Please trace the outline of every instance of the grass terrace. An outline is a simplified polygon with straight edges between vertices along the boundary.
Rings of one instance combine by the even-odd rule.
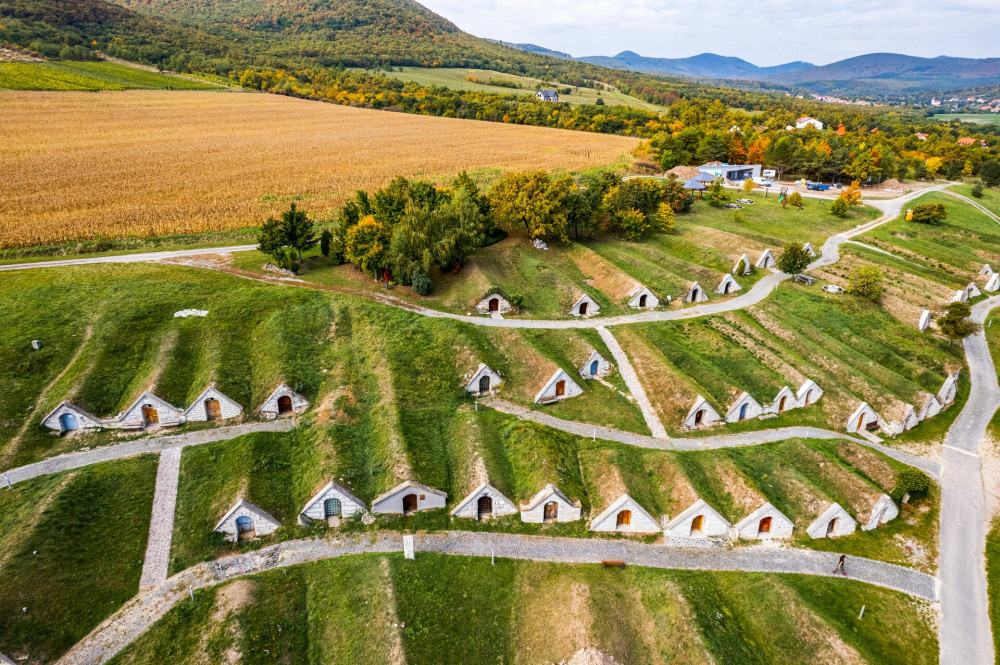
[[[638,665],[657,663],[773,664],[838,661],[920,665],[936,662],[937,643],[928,605],[898,593],[850,581],[783,575],[668,571],[631,567],[623,571],[602,571],[599,566],[482,559],[420,553],[410,562],[399,556],[356,556],[266,572],[195,593],[195,601],[183,601],[111,662],[115,665],[215,661],[234,653],[245,663],[366,663],[405,662],[417,665],[456,661],[471,664],[563,662],[584,647],[594,648],[622,662]],[[857,619],[862,604],[866,607],[864,620]]]
[[[47,62],[30,62],[0,63],[0,90],[63,91],[86,91],[149,89],[166,90],[220,90],[220,86],[110,62],[51,61]]]
[[[990,210],[995,214],[1000,215],[1000,189],[984,187],[982,197],[978,199],[972,196],[972,185],[964,184],[950,187],[950,189],[971,199],[979,203]],[[996,119],[1000,122],[1000,118]]]

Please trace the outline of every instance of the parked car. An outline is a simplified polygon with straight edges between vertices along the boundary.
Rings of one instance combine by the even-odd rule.
[[[765,187],[771,187],[774,181],[771,178],[757,177],[752,178],[754,183],[760,186]]]

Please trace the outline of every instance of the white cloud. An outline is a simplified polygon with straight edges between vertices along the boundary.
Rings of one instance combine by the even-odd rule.
[[[717,0],[713,2],[670,0],[425,0],[421,3],[474,35],[514,42],[528,42],[577,55],[611,55],[628,49],[650,57],[684,57],[704,52],[741,57],[760,65],[772,65],[793,60],[807,60],[820,64],[872,52],[894,52],[925,56],[998,57],[995,35],[1000,31],[1000,12],[996,12],[997,0],[893,0],[885,3],[868,0],[840,0],[835,3],[804,3],[800,0]]]

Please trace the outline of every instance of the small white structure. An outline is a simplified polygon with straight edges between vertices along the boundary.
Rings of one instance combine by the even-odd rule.
[[[925,399],[922,406],[917,415],[919,420],[923,421],[924,420],[935,416],[941,412],[942,406],[935,395],[928,394]]]
[[[895,436],[911,429],[917,425],[920,421],[915,408],[910,404],[898,403],[889,414],[889,421],[884,423],[880,422],[884,429],[885,433],[891,436]]]
[[[729,408],[724,419],[728,423],[735,423],[744,420],[759,417],[763,411],[763,408],[758,401],[746,392],[742,392]]]
[[[978,274],[985,276],[990,276],[994,274],[994,272],[989,263],[984,265]]]
[[[823,291],[833,294],[841,294],[845,293],[845,289],[837,285],[831,284],[827,284],[822,287]]]
[[[804,407],[813,404],[820,399],[824,392],[813,380],[807,379],[797,391],[796,396],[799,407]]]
[[[598,351],[594,350],[580,369],[579,374],[584,379],[590,379],[599,378],[609,375],[613,370],[613,365],[601,355]]]
[[[732,273],[734,275],[740,274],[738,275],[746,276],[751,274],[753,267],[748,255],[744,253],[739,258],[733,268]]]
[[[769,413],[780,414],[799,407],[799,401],[795,395],[788,386],[784,386],[779,390],[771,404],[763,408],[763,413]]]
[[[995,292],[1000,290],[1000,273],[993,273],[989,279],[984,286],[984,290],[988,292]]]
[[[795,129],[803,129],[810,125],[820,131],[824,128],[824,123],[809,116],[804,116],[797,119],[795,123]]]
[[[868,520],[865,524],[861,526],[862,531],[867,531],[875,528],[890,521],[898,516],[899,510],[891,498],[887,494],[882,494],[873,507]]]
[[[918,323],[918,329],[922,332],[926,331],[930,324],[931,320],[931,310],[923,310],[920,316]]]
[[[502,385],[503,381],[499,374],[484,363],[481,363],[465,386],[466,392],[477,396],[488,396],[494,394],[496,390]]]
[[[736,281],[732,275],[726,272],[720,283],[716,290],[716,293],[726,295],[741,290],[742,288]]]
[[[846,425],[846,432],[853,433],[866,430],[871,423],[878,423],[879,419],[878,415],[866,402],[862,402],[849,419]]]
[[[308,501],[300,513],[298,520],[301,525],[324,522],[331,527],[339,526],[341,520],[350,518],[358,514],[363,515],[367,510],[365,503],[341,486],[332,481],[327,484]]]
[[[183,414],[187,421],[206,421],[227,419],[239,416],[244,409],[241,405],[216,389],[213,385],[209,385],[194,401]]]
[[[521,521],[527,523],[547,523],[575,521],[581,519],[582,505],[579,500],[571,500],[555,486],[548,484],[529,500],[520,504],[520,511]]]
[[[373,501],[371,513],[380,514],[394,514],[409,515],[416,512],[446,507],[447,493],[410,480],[407,480],[379,496]]]
[[[665,534],[671,538],[683,538],[690,539],[720,537],[727,535],[731,525],[725,518],[710,506],[703,499],[698,498],[695,502],[667,524]]]
[[[657,533],[661,531],[659,522],[655,519],[627,494],[623,494],[606,509],[591,521],[590,530],[598,532],[647,533]]]
[[[75,431],[85,431],[97,429],[103,426],[101,420],[97,417],[67,401],[63,401],[42,420],[42,425],[50,429],[64,433]]]
[[[756,267],[762,269],[771,268],[776,266],[776,262],[769,248],[762,253],[755,264]]]
[[[779,511],[771,503],[767,502],[740,521],[735,526],[735,530],[739,538],[750,540],[762,540],[790,538],[795,525],[789,518]]]
[[[483,482],[461,501],[451,512],[452,516],[481,520],[505,516],[518,512],[513,502],[491,485]]]
[[[497,293],[489,293],[480,300],[475,306],[475,310],[481,314],[491,314],[496,312],[502,314],[508,313],[514,309],[509,301],[503,294]]]
[[[937,395],[937,399],[943,407],[948,405],[953,402],[957,394],[958,382],[960,371],[956,372],[948,376],[942,386]]]
[[[982,295],[982,292],[979,288],[974,282],[970,282],[965,288],[966,296],[965,300],[973,298]]]
[[[702,427],[709,427],[719,423],[722,419],[721,415],[710,405],[704,397],[699,395],[683,421],[683,426],[687,429],[696,429]]]
[[[698,282],[689,282],[687,292],[684,301],[688,303],[703,302],[708,300],[708,296]]]
[[[816,257],[816,253],[811,243],[808,242],[803,245],[803,249],[809,257]]]
[[[825,538],[833,538],[853,534],[858,524],[838,503],[831,503],[829,507],[822,512],[820,516],[807,527],[806,532],[812,539]]]
[[[125,429],[141,429],[152,426],[158,425],[166,427],[181,425],[184,421],[184,415],[180,410],[148,391],[145,391],[122,415],[115,419],[116,426]]]
[[[600,310],[600,306],[586,293],[582,293],[572,306],[570,313],[575,316],[582,317],[589,317],[598,314]]]
[[[302,395],[292,390],[287,384],[281,383],[270,395],[259,408],[258,412],[268,419],[273,419],[285,414],[293,413],[300,414],[307,409],[309,402]]]
[[[968,298],[967,292],[963,289],[955,292],[955,294],[952,298],[951,302],[966,302]]]
[[[257,506],[240,498],[231,509],[224,515],[215,528],[215,532],[223,533],[229,542],[236,542],[270,534],[282,526],[280,522],[275,518]]]
[[[637,309],[655,309],[659,304],[659,298],[647,287],[639,285],[629,295],[628,306]]]
[[[565,371],[559,368],[536,395],[534,401],[537,404],[545,404],[570,398],[582,394],[583,390]]]

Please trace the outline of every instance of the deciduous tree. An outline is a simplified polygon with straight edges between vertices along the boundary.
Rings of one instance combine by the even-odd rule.
[[[847,290],[848,293],[858,295],[875,302],[880,300],[882,292],[882,287],[884,276],[883,272],[880,268],[873,266],[860,266],[853,268],[849,276],[849,284]]]
[[[980,331],[982,326],[968,318],[971,314],[971,307],[966,302],[954,302],[947,305],[945,315],[937,319],[937,325],[942,332],[949,340],[949,347],[956,341],[961,340]]]
[[[783,250],[777,260],[777,266],[782,272],[793,275],[801,273],[808,265],[810,261],[810,257],[801,244],[793,243],[789,243]]]

